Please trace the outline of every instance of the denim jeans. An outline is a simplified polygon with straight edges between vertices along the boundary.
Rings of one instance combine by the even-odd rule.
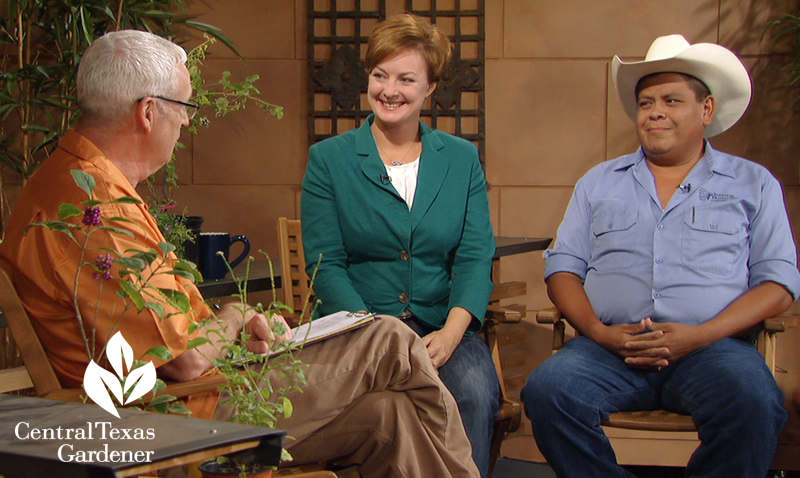
[[[644,371],[628,367],[621,359],[584,336],[567,342],[564,348],[547,360],[531,374],[522,392],[526,413],[532,421],[534,434],[540,449],[560,478],[619,477],[633,476],[617,464],[614,452],[600,425],[614,411],[661,408],[691,415],[698,427],[701,444],[692,456],[685,473],[689,477],[752,478],[765,476],[774,455],[778,437],[787,418],[783,403],[783,395],[760,354],[750,345],[737,339],[723,339],[684,358],[660,371]]]
[[[499,380],[489,348],[480,335],[477,334],[469,337],[464,337],[448,361],[438,369],[442,381],[454,397],[458,405],[465,429],[472,446],[472,456],[483,478],[488,478],[491,447],[495,419],[499,411],[501,394]],[[422,337],[436,330],[422,323],[414,316],[403,321]]]

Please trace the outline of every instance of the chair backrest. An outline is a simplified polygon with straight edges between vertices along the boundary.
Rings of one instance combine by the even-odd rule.
[[[0,266],[0,308],[4,312],[5,319],[24,362],[26,366],[4,370],[0,382],[0,392],[24,389],[30,387],[30,382],[35,387],[37,396],[44,396],[62,389],[61,385],[31,323],[28,315],[5,268]],[[29,380],[25,380],[25,374],[29,375]]]
[[[302,237],[301,220],[289,220],[285,217],[278,217],[278,239],[280,250],[281,274],[281,286],[283,293],[283,302],[294,309],[294,317],[288,318],[294,327],[301,322],[308,319],[313,301],[313,291],[310,286],[310,280],[305,270],[306,265]],[[302,318],[300,315],[305,306],[306,311]]]

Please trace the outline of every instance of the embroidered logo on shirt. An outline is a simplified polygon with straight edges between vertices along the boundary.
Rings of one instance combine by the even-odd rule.
[[[698,192],[700,201],[705,201],[707,200],[712,201],[725,201],[735,199],[735,196],[730,194],[725,194],[710,192],[704,189],[700,189]]]

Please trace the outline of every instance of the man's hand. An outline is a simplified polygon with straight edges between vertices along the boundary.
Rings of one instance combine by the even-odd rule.
[[[626,364],[632,367],[647,369],[659,369],[670,364],[668,357],[670,350],[662,342],[664,331],[649,329],[647,322],[644,320],[636,324],[606,325],[599,322],[588,331],[587,336],[611,352],[625,359]]]
[[[679,323],[657,323],[648,317],[641,324],[650,332],[637,337],[625,344],[625,348],[634,355],[626,355],[626,363],[631,366],[642,368],[652,368],[653,363],[647,360],[647,356],[637,355],[655,349],[665,351],[661,360],[656,363],[657,367],[664,367],[674,363],[678,360],[710,344],[701,328]],[[649,335],[654,338],[648,340],[640,338]]]
[[[249,336],[246,345],[247,349],[254,353],[265,354],[269,352],[271,344],[275,342],[286,342],[292,339],[293,335],[291,330],[283,317],[279,315],[273,316],[271,322],[262,314],[257,314],[249,319],[245,327],[245,331]]]

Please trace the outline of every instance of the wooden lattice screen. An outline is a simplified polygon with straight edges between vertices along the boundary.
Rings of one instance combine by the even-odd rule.
[[[387,17],[386,0],[308,0],[308,135],[309,145],[360,126],[371,112],[366,97],[367,73],[364,68],[363,60],[369,35],[376,24]],[[484,106],[485,36],[485,0],[405,0],[404,11],[428,18],[451,39],[454,49],[454,56],[446,74],[433,96],[423,106],[422,119],[433,127],[471,141],[477,145],[482,159],[485,155],[485,110]]]

